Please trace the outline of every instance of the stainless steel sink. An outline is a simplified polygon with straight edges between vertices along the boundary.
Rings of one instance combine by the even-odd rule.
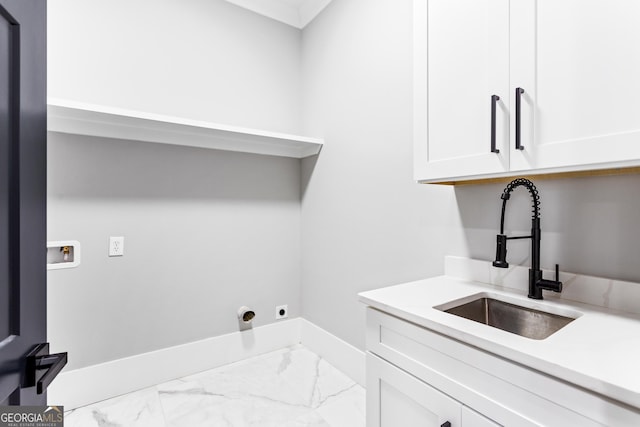
[[[576,317],[569,317],[525,307],[488,297],[481,297],[474,300],[443,310],[452,314],[528,338],[539,340],[545,339],[573,321]]]

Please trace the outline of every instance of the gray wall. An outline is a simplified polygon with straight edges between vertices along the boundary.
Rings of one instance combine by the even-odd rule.
[[[237,330],[235,311],[240,304],[252,304],[258,311],[257,325],[272,322],[274,305],[289,303],[291,316],[302,316],[362,349],[364,345],[364,309],[355,296],[358,292],[442,273],[445,254],[492,259],[499,220],[501,184],[454,187],[417,185],[412,180],[411,45],[411,0],[335,0],[302,32],[219,1],[135,1],[60,0],[50,3],[50,96],[252,127],[324,136],[327,143],[319,156],[301,162],[295,160],[144,143],[53,135],[49,139],[49,240],[79,239],[83,246],[83,264],[77,269],[49,272],[49,337],[56,350],[70,351],[71,369]],[[542,264],[549,269],[558,261],[563,270],[640,282],[640,229],[636,220],[640,207],[640,175],[558,180],[536,180],[542,199]],[[529,202],[525,191],[517,190],[508,205],[507,230],[525,233],[529,230]],[[126,236],[124,258],[107,258],[108,235]],[[528,264],[528,243],[510,242],[509,261]]]
[[[290,317],[300,316],[300,160],[165,145],[51,134],[48,141],[48,240],[78,239],[82,246],[82,264],[74,269],[48,272],[48,335],[55,351],[69,351],[68,370],[239,330],[235,310],[246,303],[257,311],[256,326],[274,321],[276,305],[289,304]],[[49,96],[105,105],[286,132],[297,132],[300,125],[300,31],[219,0],[136,0],[59,0],[49,3]],[[108,236],[125,236],[125,257],[108,258]]]
[[[274,321],[275,305],[288,304],[292,318],[300,314],[300,213],[299,190],[300,166],[298,160],[147,143],[84,138],[50,133],[49,138],[48,232],[50,240],[77,239],[82,244],[82,263],[78,268],[48,272],[48,337],[58,350],[69,351],[71,369],[193,341],[238,330],[236,311],[242,304],[256,309],[255,326]],[[108,236],[125,236],[125,257],[107,257]]]
[[[48,96],[52,97],[227,124],[292,133],[300,133],[300,31],[220,0],[56,0],[48,3]]]
[[[411,0],[334,0],[303,33],[303,78],[306,132],[326,135],[328,143],[319,158],[303,161],[303,175],[311,177],[303,195],[302,216],[303,262],[303,313],[304,317],[360,348],[364,348],[364,308],[356,302],[358,292],[443,273],[443,256],[449,254],[492,260],[495,254],[495,236],[498,230],[503,184],[446,187],[416,184],[412,181]],[[637,221],[640,208],[640,175],[553,180],[534,180],[540,191],[542,202],[542,266],[551,269],[556,262],[566,271],[640,282],[640,228]],[[530,229],[530,202],[526,191],[518,188],[509,203],[506,224],[508,234],[527,234]],[[529,264],[529,241],[510,241],[508,259],[513,264]]]
[[[532,179],[541,194],[541,224],[542,232],[541,262],[543,267],[552,269],[557,262],[564,271],[636,282],[640,282],[640,227],[638,221],[640,210],[640,175],[619,176],[578,178],[555,180]],[[501,204],[500,196],[505,184],[462,186],[455,189],[470,257],[491,260],[495,255],[495,235],[498,229]],[[505,230],[508,235],[529,234],[531,205],[528,192],[521,188],[515,190],[507,206]],[[508,259],[511,263],[529,265],[529,241],[508,241]]]
[[[453,187],[416,185],[412,177],[412,21],[410,0],[335,0],[303,32],[303,77],[306,133],[325,135],[327,143],[319,157],[303,161],[303,175],[311,176],[303,194],[302,217],[303,267],[303,317],[362,349],[364,345],[364,308],[357,300],[357,292],[441,274],[443,270],[443,257],[447,254],[464,252],[464,240]]]

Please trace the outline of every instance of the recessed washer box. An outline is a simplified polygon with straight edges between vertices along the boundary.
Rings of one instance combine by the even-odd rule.
[[[47,242],[47,270],[53,270],[77,267],[80,263],[80,242],[73,240],[69,240],[67,241],[51,241]]]

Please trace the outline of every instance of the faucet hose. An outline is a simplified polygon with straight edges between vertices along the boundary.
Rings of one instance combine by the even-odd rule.
[[[504,222],[506,203],[509,198],[512,191],[519,186],[523,186],[530,192],[532,199],[532,219],[538,219],[540,216],[540,198],[539,193],[535,185],[529,180],[525,178],[516,178],[507,185],[503,191],[501,198],[503,200],[502,207],[500,227],[500,234],[504,234]]]

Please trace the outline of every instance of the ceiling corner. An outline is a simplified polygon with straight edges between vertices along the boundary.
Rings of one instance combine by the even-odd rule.
[[[252,11],[259,14],[297,28],[302,29],[314,19],[332,0],[225,0],[235,5]]]

